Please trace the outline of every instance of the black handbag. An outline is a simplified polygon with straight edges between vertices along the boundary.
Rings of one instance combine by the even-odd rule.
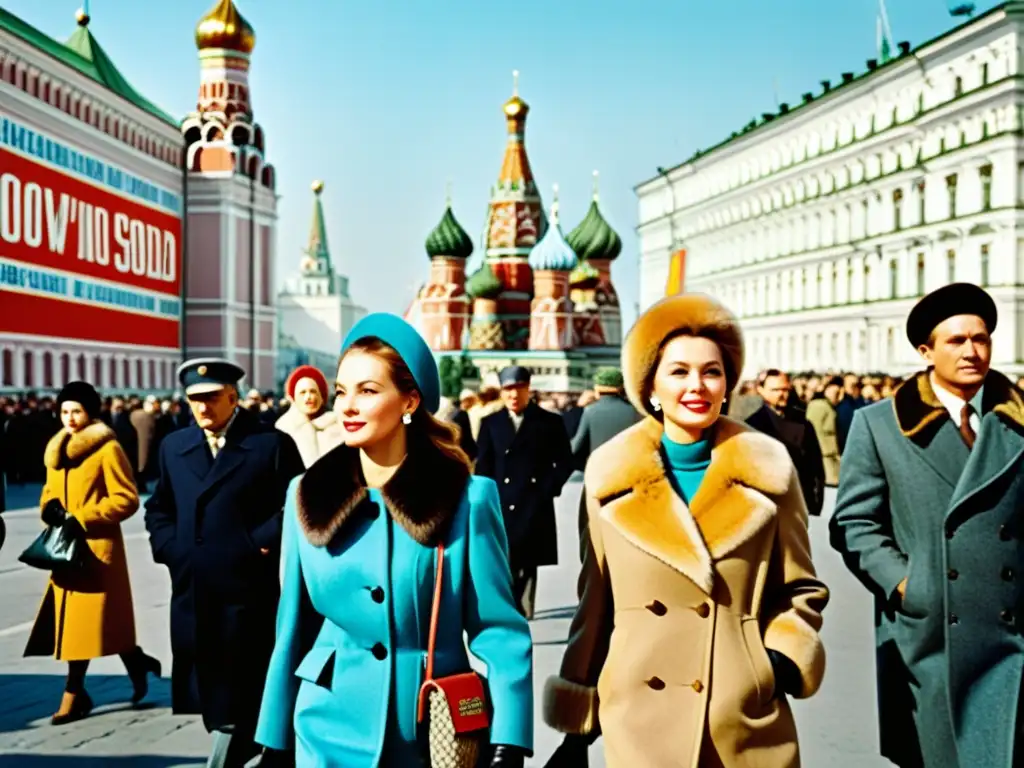
[[[20,556],[19,560],[27,565],[44,570],[60,570],[77,569],[84,566],[90,553],[80,525],[70,514],[58,525],[49,525]]]

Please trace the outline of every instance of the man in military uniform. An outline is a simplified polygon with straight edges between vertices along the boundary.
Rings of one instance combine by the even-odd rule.
[[[520,366],[508,366],[499,373],[499,381],[505,408],[483,419],[477,440],[478,452],[476,474],[493,478],[498,485],[509,543],[513,587],[523,613],[528,619],[533,617],[538,566],[557,564],[557,539],[554,500],[573,471],[570,443],[560,415],[548,412],[530,400],[530,371]]]
[[[242,766],[259,752],[253,740],[268,663],[274,646],[276,610],[280,594],[279,579],[280,543],[285,492],[292,478],[304,471],[302,459],[291,437],[240,407],[237,386],[245,371],[227,360],[197,359],[182,364],[177,374],[196,423],[168,435],[160,447],[157,485],[146,506],[145,519],[155,562],[168,566],[171,579],[172,700],[175,714],[201,713],[206,728],[214,733],[214,746],[208,765],[212,768]]]
[[[1021,579],[1024,569],[1022,514],[1024,510],[1024,396],[1006,377],[990,369],[992,335],[997,323],[996,304],[982,288],[965,283],[946,286],[922,298],[907,318],[907,336],[929,367],[901,384],[891,399],[857,409],[849,433],[831,528],[832,545],[842,554],[850,570],[875,594],[878,695],[882,754],[903,768],[1010,768],[1024,764],[1023,718],[1020,705],[1024,647]]]

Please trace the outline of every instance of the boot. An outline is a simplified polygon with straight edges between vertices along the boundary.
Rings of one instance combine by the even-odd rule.
[[[91,713],[94,703],[84,689],[77,693],[64,692],[60,708],[51,718],[51,725],[63,725],[83,719]]]
[[[152,674],[157,678],[161,677],[162,669],[161,662],[156,658],[146,655],[140,647],[136,646],[131,652],[123,656],[123,661],[133,686],[133,694],[131,698],[131,704],[136,705],[144,699],[148,692],[148,675]]]

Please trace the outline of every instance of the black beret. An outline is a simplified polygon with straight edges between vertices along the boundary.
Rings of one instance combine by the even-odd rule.
[[[86,414],[92,419],[99,418],[101,411],[101,399],[95,388],[90,384],[84,381],[73,381],[64,386],[58,394],[57,403],[58,409],[65,402],[75,402],[81,405]]]
[[[995,330],[997,322],[997,309],[994,301],[988,293],[980,287],[971,283],[953,283],[942,287],[924,296],[912,309],[907,317],[906,330],[908,339],[915,348],[927,343],[934,329],[945,320],[958,315],[973,315],[981,318],[990,334]]]
[[[219,358],[199,358],[184,362],[177,371],[178,378],[187,396],[217,391],[229,387],[237,387],[238,382],[244,377],[245,371],[239,366],[227,360]]]
[[[531,375],[529,369],[521,366],[507,366],[499,372],[499,383],[501,387],[506,387],[530,383]]]

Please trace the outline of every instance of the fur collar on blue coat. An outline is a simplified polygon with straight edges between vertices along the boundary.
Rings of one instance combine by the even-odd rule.
[[[445,454],[433,444],[427,436],[410,430],[408,454],[389,481],[380,490],[394,520],[416,541],[425,546],[436,546],[444,535],[464,493],[470,476],[470,469],[465,463]],[[367,485],[362,473],[358,449],[342,445],[324,455],[309,468],[299,483],[297,497],[298,520],[309,542],[318,547],[326,546],[344,527],[367,497]]]

